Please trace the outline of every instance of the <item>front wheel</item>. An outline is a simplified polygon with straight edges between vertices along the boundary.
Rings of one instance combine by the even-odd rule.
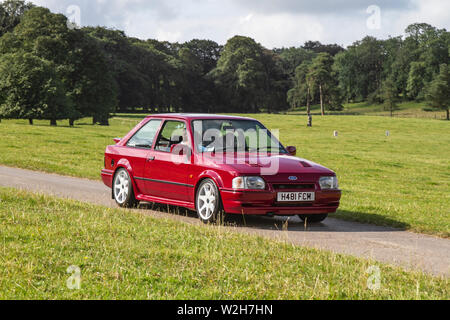
[[[299,215],[300,219],[305,222],[305,221],[308,223],[318,223],[322,222],[328,218],[328,214],[319,214],[315,215]]]
[[[138,202],[135,197],[132,184],[131,179],[127,171],[123,168],[118,170],[114,178],[113,188],[113,192],[114,198],[116,202],[120,207],[127,208],[133,208],[137,206]]]
[[[222,219],[223,215],[223,212],[221,207],[221,203],[219,190],[213,180],[209,179],[205,179],[200,185],[197,192],[196,197],[196,207],[199,218],[202,222],[206,223],[214,223]]]

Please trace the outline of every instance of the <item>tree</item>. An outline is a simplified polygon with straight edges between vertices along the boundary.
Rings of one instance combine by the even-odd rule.
[[[65,64],[64,82],[68,90],[68,94],[74,103],[77,114],[68,120],[72,127],[75,120],[84,117],[92,117],[94,123],[99,123],[102,125],[109,125],[109,114],[114,112],[117,105],[117,84],[110,71],[105,57],[100,49],[97,41],[80,30],[73,30],[70,35],[70,48],[67,54],[67,60]]]
[[[382,42],[373,37],[365,37],[363,40],[355,42],[348,50],[337,55],[336,59],[337,63],[335,68],[339,76],[339,81],[345,93],[348,100],[365,100],[372,93],[381,88],[381,84],[383,77],[383,68],[385,56]]]
[[[279,55],[280,59],[280,66],[283,72],[287,77],[293,81],[296,75],[296,68],[302,64],[303,62],[307,62],[312,60],[317,54],[312,51],[302,48],[298,48],[292,47],[290,48],[275,49],[274,52]]]
[[[307,109],[307,114],[310,115],[311,111],[311,100],[312,84],[307,76],[309,72],[310,62],[306,61],[297,67],[295,74],[294,86],[288,93],[288,101],[292,108],[304,106],[306,103]]]
[[[205,75],[215,68],[220,57],[223,47],[219,45],[215,42],[210,40],[203,40],[195,39],[190,41],[183,44],[182,46],[189,49],[191,53],[197,57],[201,63],[202,69],[203,74]]]
[[[73,106],[71,101],[67,96],[63,85],[56,72],[52,62],[42,59],[32,54],[18,51],[20,52],[4,54],[0,58],[0,114],[2,118],[8,118],[29,119],[31,125],[33,119],[44,119],[51,120],[51,125],[56,125],[56,120],[65,119],[71,117],[74,112]]]
[[[51,62],[55,70],[75,108],[75,112],[70,113],[70,124],[73,125],[74,120],[87,116],[92,116],[102,124],[108,125],[109,112],[113,112],[116,104],[116,86],[113,80],[105,58],[95,40],[80,30],[72,30],[67,27],[67,19],[64,15],[51,13],[47,8],[35,7],[26,11],[20,22],[13,31],[4,35],[0,40],[0,52],[16,52],[20,51],[27,52],[46,61]]]
[[[406,30],[407,37],[405,41],[409,43],[409,49],[413,58],[410,64],[410,69],[408,73],[407,88],[407,94],[410,99],[420,100],[424,99],[426,88],[433,79],[435,75],[440,72],[440,65],[443,63],[448,63],[449,59],[450,34],[444,29],[440,30],[428,24],[423,23],[419,24],[411,24]]]
[[[211,71],[210,75],[215,82],[221,89],[221,95],[226,98],[221,101],[228,101],[228,111],[233,111],[242,110],[243,105],[250,107],[245,111],[258,112],[264,93],[264,85],[266,75],[262,59],[263,53],[263,48],[252,39],[247,37],[239,36],[235,36],[227,42],[218,63],[217,68]]]
[[[318,41],[308,41],[304,44],[303,48],[306,50],[317,53],[327,53],[334,57],[336,55],[339,53],[344,51],[344,48],[336,44],[331,44],[325,45]]]
[[[315,88],[318,88],[320,97],[321,112],[322,116],[325,115],[325,97],[327,93],[329,94],[334,84],[332,77],[332,73],[333,59],[328,53],[320,53],[312,62],[310,66],[309,71],[307,75],[308,82],[312,83]]]
[[[391,117],[393,117],[393,115],[394,111],[398,109],[397,104],[397,91],[395,87],[395,85],[392,79],[388,79],[383,82],[382,91],[382,95],[384,102],[385,110],[391,111],[390,112]]]
[[[426,85],[426,67],[424,62],[415,61],[410,64],[410,70],[407,82],[407,92],[408,96],[412,99],[418,99],[423,98],[423,90]]]
[[[34,7],[34,5],[30,3],[26,3],[25,1],[21,0],[4,0],[0,5],[0,37],[4,35],[5,33],[10,32],[20,23],[21,18],[25,12]]]
[[[441,109],[446,111],[446,116],[447,120],[450,120],[450,114],[449,110],[450,104],[450,74],[449,69],[447,64],[442,64],[440,67],[440,72],[431,83],[427,89],[426,98],[431,106]]]

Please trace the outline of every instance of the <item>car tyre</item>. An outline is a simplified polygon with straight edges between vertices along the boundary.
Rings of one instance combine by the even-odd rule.
[[[131,179],[128,171],[122,168],[117,171],[114,177],[113,182],[113,195],[114,199],[119,206],[125,208],[133,208],[137,207],[138,203],[135,197]]]
[[[307,223],[318,223],[322,222],[328,218],[328,214],[318,214],[314,215],[299,215],[299,217],[303,222],[307,221]]]
[[[220,193],[218,188],[215,183],[212,179],[206,179],[202,181],[197,190],[196,197],[196,208],[198,216],[201,221],[206,224],[219,222],[223,221],[224,213],[222,207]]]

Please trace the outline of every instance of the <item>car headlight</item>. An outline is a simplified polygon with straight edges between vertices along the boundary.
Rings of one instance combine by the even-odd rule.
[[[336,176],[331,176],[327,177],[324,177],[320,178],[319,183],[322,190],[335,190],[339,189],[339,187],[338,180]]]
[[[264,179],[260,177],[238,177],[233,179],[233,181],[232,185],[233,189],[237,189],[256,190],[264,190],[266,186]]]

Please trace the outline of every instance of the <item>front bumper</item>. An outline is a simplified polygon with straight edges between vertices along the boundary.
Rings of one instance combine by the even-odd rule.
[[[336,212],[339,207],[342,194],[341,190],[325,191],[315,191],[316,199],[314,202],[295,203],[281,203],[277,202],[277,192],[273,191],[246,191],[224,190],[221,190],[222,200],[225,212],[232,214],[259,215],[279,215],[284,216],[304,214],[326,214]]]

